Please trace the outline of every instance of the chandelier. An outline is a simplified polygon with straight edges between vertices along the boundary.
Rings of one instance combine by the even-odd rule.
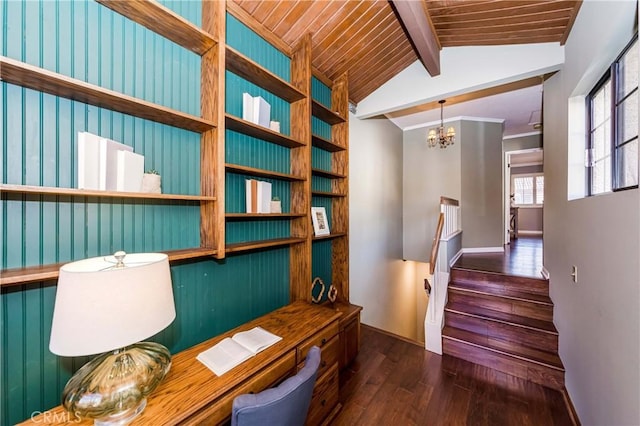
[[[453,127],[449,127],[445,133],[443,121],[443,106],[446,101],[445,100],[441,100],[437,102],[440,104],[441,114],[441,121],[440,126],[437,130],[433,129],[429,130],[427,138],[429,148],[434,148],[437,144],[441,148],[445,148],[450,145],[454,144],[455,138],[455,131]]]

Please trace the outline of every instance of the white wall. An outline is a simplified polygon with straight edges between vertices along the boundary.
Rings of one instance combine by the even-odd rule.
[[[561,71],[544,84],[544,145],[545,153],[544,264],[550,275],[551,297],[555,305],[554,320],[560,334],[560,355],[566,369],[566,386],[582,423],[586,425],[639,425],[640,420],[640,198],[638,189],[568,201],[569,137],[569,98],[588,91],[629,40],[633,31],[637,2],[584,1],[565,48],[566,62]],[[573,283],[569,275],[573,264],[578,267],[578,283]]]
[[[425,304],[417,298],[416,284],[422,280],[416,276],[416,264],[402,261],[402,131],[386,119],[360,120],[350,114],[349,133],[350,151],[349,156],[350,252],[350,302],[363,306],[361,322],[412,339],[418,339],[419,331],[417,327],[418,305]]]

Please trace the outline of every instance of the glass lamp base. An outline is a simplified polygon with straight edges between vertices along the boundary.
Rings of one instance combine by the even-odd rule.
[[[66,385],[63,392],[63,406],[78,417],[94,419],[96,425],[125,425],[142,412],[146,405],[146,397],[154,390],[167,374],[171,365],[171,358],[168,349],[160,344],[149,342],[141,342],[113,352],[99,355],[79,369]]]
[[[131,422],[135,418],[143,411],[146,406],[147,402],[145,397],[136,408],[130,409],[126,411],[103,417],[99,419],[94,419],[94,426],[123,426]]]

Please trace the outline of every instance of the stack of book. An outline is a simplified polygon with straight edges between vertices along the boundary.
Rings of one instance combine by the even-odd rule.
[[[253,179],[245,179],[246,189],[246,213],[271,213],[271,205],[272,185],[270,182],[260,181]]]
[[[247,93],[243,93],[243,114],[242,118],[245,120],[264,127],[269,128],[270,126],[270,118],[271,106],[260,96],[253,97]]]
[[[78,189],[132,192],[141,192],[144,169],[144,156],[134,153],[132,147],[86,132],[78,132]]]

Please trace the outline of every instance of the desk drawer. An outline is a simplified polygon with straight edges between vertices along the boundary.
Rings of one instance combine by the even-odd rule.
[[[186,425],[217,425],[230,417],[233,400],[236,396],[243,394],[259,392],[273,385],[289,375],[295,370],[296,362],[296,353],[292,350],[267,368],[261,371],[217,401],[213,404],[206,407],[183,422]]]
[[[312,396],[309,412],[306,420],[306,424],[312,426],[319,425],[332,410],[338,402],[339,396],[339,383],[338,366],[335,362],[325,374],[317,379]]]
[[[330,342],[333,337],[338,335],[339,331],[339,325],[337,321],[335,321],[308,339],[298,346],[297,359],[299,363],[303,362],[310,348],[315,345],[324,350],[324,347]]]
[[[321,361],[319,366],[318,371],[317,377],[321,377],[334,363],[339,362],[341,355],[341,349],[339,336],[335,336],[330,340],[322,347],[321,352]],[[300,371],[304,366],[305,357],[301,361],[298,365],[298,371]]]

